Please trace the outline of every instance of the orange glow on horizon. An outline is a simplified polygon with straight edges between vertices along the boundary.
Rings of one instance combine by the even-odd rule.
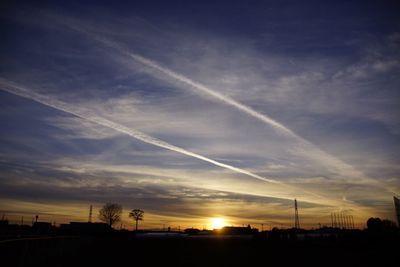
[[[220,229],[224,227],[225,225],[225,220],[222,218],[212,218],[211,221],[211,228],[214,229]]]

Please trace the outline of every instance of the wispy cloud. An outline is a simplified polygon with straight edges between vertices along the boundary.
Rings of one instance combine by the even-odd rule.
[[[27,8],[26,12],[2,14],[3,19],[10,22],[6,37],[13,46],[2,43],[5,67],[0,76],[32,88],[38,93],[58,100],[74,111],[136,130],[142,141],[94,122],[42,107],[3,92],[0,116],[2,125],[0,160],[16,170],[12,177],[33,177],[29,180],[16,179],[14,185],[3,170],[2,181],[9,181],[5,187],[13,198],[17,199],[18,187],[40,184],[49,191],[45,184],[66,189],[65,196],[72,193],[67,190],[75,179],[77,192],[87,186],[97,186],[109,196],[119,191],[118,182],[132,192],[132,199],[147,192],[163,192],[159,197],[184,198],[182,191],[195,198],[176,205],[195,217],[213,207],[219,198],[206,190],[243,195],[242,199],[256,198],[250,202],[243,200],[250,208],[248,216],[259,222],[266,219],[255,206],[267,197],[273,197],[277,208],[269,203],[265,207],[276,215],[271,221],[285,218],[291,212],[289,199],[296,197],[302,201],[325,204],[324,208],[308,209],[305,214],[326,214],[335,209],[359,211],[360,218],[385,210],[382,214],[390,214],[391,194],[399,191],[398,144],[399,123],[398,94],[398,34],[391,33],[375,39],[373,35],[353,34],[330,38],[325,31],[291,32],[278,30],[284,24],[288,31],[294,27],[290,23],[263,16],[269,22],[256,25],[269,25],[238,35],[220,28],[206,29],[175,21],[160,14],[153,17],[137,13],[127,16],[97,9],[91,11],[38,9]],[[257,179],[246,179],[243,174],[170,149],[171,145],[210,159],[281,183],[265,183]],[[153,209],[152,216],[161,220],[191,216]],[[240,201],[230,201],[232,221],[239,221],[238,210],[243,207]],[[189,204],[203,194],[211,196],[204,205],[198,204],[198,210]],[[144,137],[148,141],[161,141],[165,151],[143,142]],[[152,184],[166,190],[135,190]],[[53,170],[54,177],[45,171],[34,172],[44,165]],[[21,161],[30,166],[23,170],[16,167]],[[26,26],[35,38],[25,38]],[[324,19],[324,26],[330,27],[330,23]]]
[[[107,38],[85,29],[85,26],[76,21],[63,18],[61,23],[96,40],[108,47],[116,50],[128,56],[134,60],[150,68],[147,73],[158,79],[171,81],[179,87],[186,90],[186,89],[206,95],[216,100],[220,101],[237,109],[263,122],[277,130],[279,132],[292,138],[297,141],[296,147],[291,152],[302,155],[310,158],[316,161],[321,162],[338,173],[343,177],[352,177],[352,179],[359,179],[371,183],[375,183],[375,180],[369,178],[364,174],[349,164],[325,152],[312,143],[293,132],[292,130],[272,118],[257,111],[250,107],[239,102],[228,96],[222,94],[217,91],[210,88],[170,69],[165,67],[154,61],[137,54],[130,52],[130,50],[119,44]],[[298,82],[299,78],[303,81],[309,80],[309,75],[306,76],[296,77],[296,81],[291,78],[285,78],[282,80],[284,87],[289,87]],[[317,77],[322,78],[320,74],[316,73]]]
[[[270,183],[280,183],[277,181],[262,177],[258,175],[242,169],[226,164],[219,162],[170,144],[163,141],[147,135],[143,133],[108,120],[104,118],[96,116],[89,111],[85,111],[79,110],[55,99],[50,98],[36,93],[30,90],[12,83],[1,78],[0,82],[2,87],[1,89],[10,93],[24,97],[65,112],[89,121],[115,130],[123,133],[147,143],[167,149],[205,161],[215,165],[221,167]]]

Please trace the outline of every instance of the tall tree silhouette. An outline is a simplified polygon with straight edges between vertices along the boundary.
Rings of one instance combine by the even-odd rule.
[[[144,215],[144,211],[139,209],[134,209],[129,213],[129,217],[133,218],[136,222],[136,232],[138,229],[138,222],[139,220],[143,220]]]
[[[116,222],[120,221],[122,212],[122,207],[120,204],[112,203],[107,203],[100,209],[99,214],[99,218],[100,220],[106,222],[111,228]]]

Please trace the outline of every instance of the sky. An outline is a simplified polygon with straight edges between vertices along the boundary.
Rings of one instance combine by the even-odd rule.
[[[298,201],[301,227],[308,228],[331,224],[331,212],[353,216],[357,227],[363,228],[368,217],[379,217],[394,220],[393,196],[400,196],[400,182],[400,5],[394,1],[134,1],[128,3],[109,1],[65,1],[69,3],[6,1],[0,7],[0,209],[10,221],[19,221],[22,215],[27,223],[37,214],[41,220],[59,223],[88,220],[89,206],[94,206],[94,222],[102,205],[107,202],[120,203],[124,208],[122,226],[131,230],[135,222],[127,217],[131,209],[140,208],[146,213],[140,226],[148,229],[186,227],[209,228],[212,218],[224,218],[226,225],[245,225],[288,228],[294,225],[294,198]]]

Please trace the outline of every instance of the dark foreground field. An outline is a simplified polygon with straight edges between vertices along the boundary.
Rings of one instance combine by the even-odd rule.
[[[33,239],[13,241],[0,243],[0,266],[146,266],[269,266],[387,266],[400,266],[400,251],[396,240],[365,238],[346,240],[319,239],[296,241],[268,240],[262,238],[246,237],[225,238],[179,237],[136,237],[132,236],[82,237],[63,237],[44,239]]]

